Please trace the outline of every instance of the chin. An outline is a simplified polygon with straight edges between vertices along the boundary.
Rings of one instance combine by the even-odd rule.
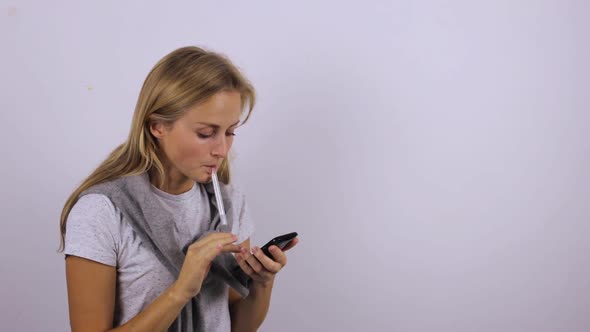
[[[210,174],[200,171],[202,172],[197,172],[190,178],[197,182],[203,184],[205,184],[211,182],[212,178]]]
[[[211,178],[210,177],[208,178],[201,178],[194,180],[197,182],[201,184],[207,184],[211,182]]]

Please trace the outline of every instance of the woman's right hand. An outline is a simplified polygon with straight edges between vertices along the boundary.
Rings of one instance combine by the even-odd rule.
[[[222,252],[240,252],[240,247],[233,243],[237,241],[237,236],[230,233],[215,232],[211,233],[190,245],[189,247],[178,278],[173,287],[177,293],[186,303],[200,292],[202,284],[210,269],[212,261]]]

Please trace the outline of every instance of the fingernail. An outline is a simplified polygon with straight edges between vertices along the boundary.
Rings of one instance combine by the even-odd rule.
[[[233,240],[237,240],[238,238],[238,236],[234,234],[232,234],[232,238]]]
[[[245,254],[247,251],[247,249],[243,247],[240,248],[241,252]]]
[[[252,250],[254,253],[257,253],[259,249],[257,247],[253,247]]]

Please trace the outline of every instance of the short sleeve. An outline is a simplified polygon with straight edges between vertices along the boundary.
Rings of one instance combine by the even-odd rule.
[[[120,232],[118,227],[117,216],[114,205],[105,195],[97,194],[88,194],[81,197],[72,208],[68,216],[66,223],[65,245],[64,254],[81,257],[111,266],[117,266],[117,256],[120,240]]]

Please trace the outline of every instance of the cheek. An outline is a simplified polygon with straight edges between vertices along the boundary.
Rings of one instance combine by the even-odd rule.
[[[208,161],[207,155],[208,157],[210,149],[209,144],[206,140],[197,139],[199,138],[186,135],[185,136],[176,138],[169,146],[173,149],[173,161],[182,165],[190,166],[194,164],[198,164],[204,161]]]
[[[194,138],[189,141],[185,141],[182,145],[180,151],[179,151],[184,160],[189,161],[193,160],[196,161],[201,161],[206,158],[209,153],[210,148],[208,143],[204,141]]]

